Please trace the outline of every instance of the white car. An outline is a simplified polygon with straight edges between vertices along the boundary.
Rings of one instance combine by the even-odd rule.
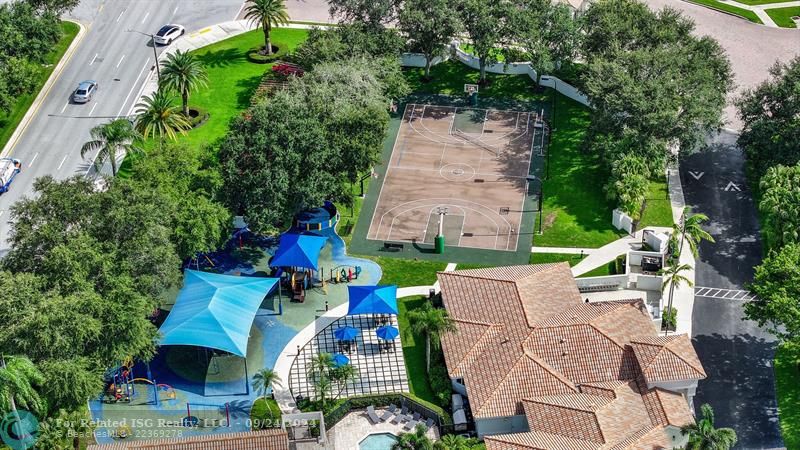
[[[167,45],[171,44],[174,40],[181,36],[185,33],[185,29],[183,26],[175,24],[168,24],[161,27],[158,32],[154,36],[154,40],[156,44],[163,45]]]

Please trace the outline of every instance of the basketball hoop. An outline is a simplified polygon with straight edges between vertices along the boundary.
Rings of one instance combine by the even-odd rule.
[[[473,93],[477,93],[479,90],[479,86],[476,84],[464,84],[464,92],[468,95],[472,95]]]

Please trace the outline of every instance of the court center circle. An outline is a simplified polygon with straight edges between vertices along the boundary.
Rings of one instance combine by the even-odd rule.
[[[475,175],[475,169],[471,165],[462,163],[453,163],[442,166],[439,171],[441,176],[448,181],[457,182],[465,182],[471,180]]]

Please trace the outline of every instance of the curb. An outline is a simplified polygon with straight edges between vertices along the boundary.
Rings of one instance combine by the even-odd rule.
[[[0,153],[0,157],[4,157],[11,153],[16,144],[38,111],[56,81],[62,73],[65,66],[71,59],[80,43],[87,32],[87,27],[76,20],[63,20],[79,25],[79,31],[61,58],[45,83],[42,87],[31,105]]]

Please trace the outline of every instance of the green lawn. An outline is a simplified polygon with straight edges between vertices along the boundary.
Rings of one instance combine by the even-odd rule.
[[[793,7],[768,9],[765,11],[778,26],[786,28],[796,28],[794,21],[792,21],[791,17],[796,16],[800,16],[800,6]]]
[[[275,400],[271,398],[258,398],[254,402],[250,412],[251,423],[254,430],[273,427],[279,427],[282,414],[279,406]]]
[[[763,23],[754,12],[719,2],[715,0],[688,0],[688,1],[714,9],[730,13],[734,15],[739,16],[749,21],[760,24]]]
[[[447,264],[443,262],[422,260],[401,259],[401,258],[361,256],[361,257],[368,258],[376,262],[381,266],[383,273],[380,284],[394,284],[399,287],[422,286],[426,286],[431,285],[436,282],[436,271],[444,271]]]
[[[800,399],[800,347],[787,344],[782,344],[776,353],[774,366],[779,414],[782,435],[786,448],[793,449],[800,448]]]
[[[557,94],[556,101],[554,129],[549,149],[549,177],[543,182],[543,212],[542,235],[533,235],[533,246],[580,247],[597,248],[617,239],[621,234],[611,226],[611,213],[613,206],[606,197],[602,188],[606,178],[601,167],[600,158],[596,155],[588,154],[581,149],[590,120],[590,109],[563,96]],[[535,230],[539,230],[539,214]]]
[[[540,264],[567,261],[571,267],[579,263],[585,256],[583,257],[579,254],[546,253],[545,253],[532,253],[529,260],[529,264]]]
[[[56,44],[46,59],[47,64],[41,67],[36,79],[36,87],[33,92],[18,97],[15,103],[8,114],[0,114],[0,148],[3,148],[28,110],[41,89],[79,31],[79,27],[75,22],[62,21],[61,25],[62,31],[62,37]]]
[[[579,278],[592,277],[603,276],[616,275],[616,269],[615,260],[612,260],[578,276]]]
[[[650,181],[648,193],[645,200],[645,208],[641,217],[637,228],[642,229],[649,226],[671,227],[673,223],[672,209],[666,180]]]
[[[736,0],[737,2],[742,3],[748,5],[762,5],[776,3],[781,3],[795,1],[793,0]]]
[[[398,299],[398,326],[402,333],[401,339],[403,347],[403,351],[409,382],[410,392],[415,396],[434,404],[439,403],[430,385],[427,377],[426,366],[425,343],[423,337],[414,335],[410,330],[410,325],[408,319],[408,312],[421,307],[428,300],[424,297],[408,297]]]

